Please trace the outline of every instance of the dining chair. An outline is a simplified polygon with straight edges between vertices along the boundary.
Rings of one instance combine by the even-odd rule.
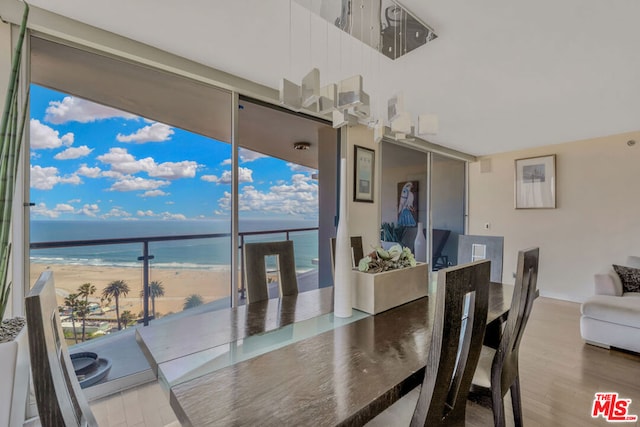
[[[277,259],[279,278],[278,283],[280,296],[294,295],[298,292],[293,241],[288,240],[284,241],[251,243],[244,244],[244,268],[245,280],[247,288],[247,303],[264,300],[269,298],[265,257],[275,255]]]
[[[71,427],[98,426],[97,422],[79,385],[68,351],[60,321],[52,271],[47,271],[42,273],[25,299],[31,366],[36,400],[41,426],[64,426]]]
[[[368,423],[369,427],[396,425],[427,426],[464,426],[468,392],[480,354],[486,325],[488,306],[490,267],[490,260],[483,260],[439,270],[434,322],[423,382],[419,392],[415,391],[404,397]]]
[[[508,317],[497,349],[483,345],[477,370],[473,378],[470,395],[470,400],[492,409],[495,427],[501,427],[506,425],[505,407],[504,401],[507,391],[511,392],[511,403],[513,410],[513,418],[516,426],[523,426],[518,361],[519,346],[535,299],[537,295],[537,278],[539,254],[539,248],[523,249],[518,254],[516,278],[513,295]]]
[[[354,268],[358,266],[359,261],[364,257],[364,253],[362,240],[362,236],[350,236],[350,243],[352,251],[352,265]],[[335,268],[335,260],[336,238],[334,237],[330,238],[331,246],[331,260],[332,272]]]

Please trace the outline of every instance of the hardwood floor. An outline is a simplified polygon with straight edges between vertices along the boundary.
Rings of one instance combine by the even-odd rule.
[[[540,297],[536,301],[520,348],[520,369],[524,418],[526,427],[580,426],[604,426],[609,424],[602,418],[592,419],[591,412],[595,392],[617,392],[621,398],[633,399],[629,409],[629,413],[640,416],[640,355],[604,349],[584,344],[580,336],[579,327],[580,304]],[[91,407],[101,427],[146,426],[162,426],[175,422],[166,394],[156,382],[91,403]],[[489,411],[471,404],[467,412],[468,425],[479,426],[491,425],[492,419]],[[640,422],[630,423],[617,423],[621,426],[640,427]]]

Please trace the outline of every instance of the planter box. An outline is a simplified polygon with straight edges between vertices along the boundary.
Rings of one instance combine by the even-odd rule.
[[[0,383],[0,426],[22,426],[25,420],[26,408],[28,393],[30,368],[29,361],[29,352],[27,330],[27,326],[24,326],[14,341],[4,343],[0,343]]]
[[[372,314],[376,314],[419,298],[427,296],[428,286],[428,263],[418,263],[415,267],[393,270],[375,274],[352,270],[352,302],[353,308]]]

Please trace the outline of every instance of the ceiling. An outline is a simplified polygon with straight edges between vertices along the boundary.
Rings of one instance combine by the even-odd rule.
[[[483,155],[640,130],[640,32],[637,27],[640,5],[637,0],[541,0],[534,2],[503,0],[403,0],[403,5],[432,27],[438,35],[437,39],[394,61],[381,55],[362,43],[331,26],[291,0],[248,0],[229,2],[198,0],[183,2],[164,0],[112,0],[105,2],[78,0],[59,1],[31,0],[30,4],[139,41],[276,89],[282,77],[298,82],[314,65],[321,70],[321,84],[338,81],[356,73],[364,76],[364,89],[371,94],[373,110],[381,117],[388,98],[399,91],[404,93],[406,107],[416,118],[419,113],[436,113],[439,118],[439,133],[423,137],[432,142],[475,155]]]

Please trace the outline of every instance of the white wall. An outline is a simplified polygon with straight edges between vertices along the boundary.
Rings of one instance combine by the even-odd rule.
[[[360,235],[363,239],[363,247],[366,254],[368,249],[379,245],[380,215],[380,202],[381,198],[380,187],[380,157],[379,144],[375,143],[373,137],[373,131],[367,127],[362,125],[343,127],[343,135],[347,134],[343,140],[342,155],[346,155],[348,172],[347,175],[348,199],[349,233],[352,236]],[[358,202],[353,201],[354,193],[354,145],[357,145],[374,150],[375,154],[374,189],[374,203]]]
[[[623,263],[628,255],[640,255],[640,132],[625,134],[549,146],[523,151],[511,152],[482,158],[469,166],[469,234],[505,236],[503,279],[504,283],[512,283],[518,250],[533,246],[540,246],[540,260],[538,282],[541,295],[579,302],[593,294],[593,274],[606,270],[614,263]],[[516,210],[514,206],[514,185],[515,159],[556,153],[557,187],[557,208]],[[490,162],[490,172],[481,173],[480,166],[482,160]],[[634,147],[628,147],[627,140],[639,141]],[[484,223],[490,223],[490,229],[484,229]]]

